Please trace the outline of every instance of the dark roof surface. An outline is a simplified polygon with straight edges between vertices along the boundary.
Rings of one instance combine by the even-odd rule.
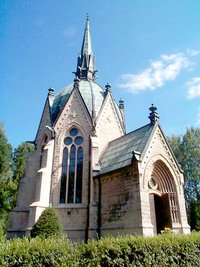
[[[87,80],[80,80],[79,83],[79,90],[82,97],[88,110],[90,115],[95,118],[97,117],[101,109],[103,103],[106,96],[105,90],[95,82]],[[51,112],[52,120],[53,124],[59,116],[60,113],[63,109],[69,98],[72,91],[74,87],[74,84],[70,84],[68,87],[64,88],[64,90],[56,96],[51,107]],[[123,124],[123,118],[120,111],[118,106],[114,99],[113,99],[117,114],[121,123]]]
[[[92,81],[86,80],[80,80],[79,83],[79,90],[87,107],[90,114],[92,117],[92,113],[95,113],[97,117],[105,97],[105,93],[104,89],[99,86],[99,85]],[[58,115],[63,109],[65,105],[68,100],[71,93],[73,89],[73,84],[71,84],[63,90],[55,99],[52,106],[52,118],[53,122],[55,121],[58,116]]]
[[[109,143],[109,144],[100,161],[100,171],[98,175],[102,174],[118,169],[122,168],[131,164],[133,156],[133,151],[137,154],[142,154],[151,134],[152,131],[154,127],[152,124],[148,124],[119,138]]]

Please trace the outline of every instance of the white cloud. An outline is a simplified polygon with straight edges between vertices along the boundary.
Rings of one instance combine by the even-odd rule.
[[[187,89],[187,96],[189,99],[193,99],[199,96],[200,96],[200,75],[199,77],[195,77],[191,79],[191,80],[186,83]]]
[[[186,51],[190,56],[197,56],[200,52],[200,51],[188,48]]]
[[[136,93],[140,91],[149,90],[154,90],[159,87],[162,87],[166,82],[170,80],[174,80],[180,73],[184,69],[188,68],[191,62],[187,56],[182,53],[176,53],[178,54],[165,55],[161,55],[159,60],[152,61],[149,67],[145,69],[139,74],[123,74],[120,78],[119,86],[126,89],[132,93]]]

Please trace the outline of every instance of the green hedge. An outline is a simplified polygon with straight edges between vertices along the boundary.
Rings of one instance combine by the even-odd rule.
[[[125,266],[151,266],[155,267],[166,266],[182,266],[186,267],[193,266],[200,266],[200,234],[193,234],[189,236],[166,235],[150,238],[129,236],[114,238],[108,238],[102,239],[98,242],[91,242],[81,248],[80,266]]]
[[[45,266],[49,267],[56,266],[73,266],[73,258],[75,258],[73,254],[75,250],[73,248],[74,246],[68,242],[65,238],[57,238],[55,239],[52,237],[46,239],[38,237],[31,239],[26,238],[22,239],[18,239],[8,240],[0,244],[0,266],[5,267],[27,267],[31,266],[38,267]]]
[[[156,237],[150,238],[138,236],[129,236],[109,237],[103,238],[98,241],[91,241],[86,244],[73,244],[64,238],[50,238],[44,239],[40,238],[28,239],[15,239],[11,241],[5,241],[1,243],[0,250],[0,266],[10,267],[15,266],[38,266],[52,266],[92,267],[111,267],[140,266],[157,267],[168,266],[173,267],[177,266],[192,267],[200,266],[200,233],[194,233],[190,235],[176,235],[172,234],[166,235],[161,235]]]
[[[39,236],[45,238],[49,237],[53,235],[55,238],[56,234],[58,236],[60,236],[62,232],[62,229],[60,221],[56,213],[56,209],[52,208],[49,207],[44,210],[39,218],[31,230],[30,235],[31,237],[35,237]]]

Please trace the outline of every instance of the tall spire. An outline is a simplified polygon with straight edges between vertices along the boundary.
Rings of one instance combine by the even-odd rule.
[[[81,52],[81,55],[83,58],[84,54],[91,55],[92,55],[91,40],[90,35],[90,31],[89,18],[88,13],[86,19],[86,23],[85,30],[83,40]]]
[[[95,80],[95,72],[96,74],[95,67],[95,58],[93,55],[91,43],[90,33],[89,18],[87,14],[85,30],[84,32],[83,41],[82,45],[81,54],[78,55],[77,65],[77,69],[75,73],[75,75],[78,77],[76,78],[82,79]]]

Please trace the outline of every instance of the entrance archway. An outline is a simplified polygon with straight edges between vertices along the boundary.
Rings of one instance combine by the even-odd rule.
[[[154,163],[152,174],[148,184],[149,186],[149,198],[150,206],[151,222],[154,227],[154,234],[158,234],[166,228],[173,228],[173,223],[179,222],[178,210],[177,199],[176,189],[174,184],[173,177],[168,168],[160,159]]]
[[[156,194],[150,194],[150,199],[151,217],[151,221],[154,227],[154,234],[159,234],[165,227],[170,228],[172,227],[171,217],[170,212],[170,208],[167,194],[160,196]]]

